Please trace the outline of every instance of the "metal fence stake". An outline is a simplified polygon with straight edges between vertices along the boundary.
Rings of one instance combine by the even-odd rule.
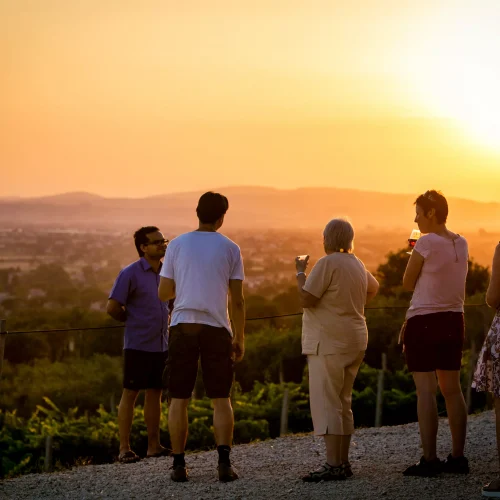
[[[384,376],[387,369],[387,357],[385,353],[382,353],[382,367],[378,374],[377,393],[376,408],[375,423],[375,427],[380,427],[382,424],[383,397],[384,383]]]
[[[287,434],[288,430],[288,422],[289,400],[289,389],[285,387],[283,395],[283,400],[281,416],[280,427],[280,436]]]
[[[47,437],[46,435],[45,448],[45,454],[44,471],[47,472],[51,472],[52,470],[52,464],[53,442],[53,436],[48,435]]]

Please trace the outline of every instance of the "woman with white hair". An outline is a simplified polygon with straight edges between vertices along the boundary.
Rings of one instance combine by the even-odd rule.
[[[296,257],[297,283],[301,304],[304,309],[302,332],[302,351],[308,358],[311,413],[315,435],[323,436],[326,447],[326,463],[318,469],[302,477],[305,482],[314,482],[345,479],[353,475],[348,457],[351,437],[354,431],[354,422],[351,408],[353,384],[367,347],[368,334],[364,313],[364,305],[377,294],[379,284],[353,252],[354,229],[347,219],[335,218],[327,224],[323,233],[325,256],[318,261],[306,278],[306,272],[309,256]]]

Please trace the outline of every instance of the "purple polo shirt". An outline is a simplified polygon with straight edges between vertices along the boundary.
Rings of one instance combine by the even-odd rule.
[[[108,297],[117,301],[126,308],[126,317],[124,337],[124,349],[132,349],[151,352],[166,352],[168,345],[167,341],[168,331],[168,303],[160,301],[158,294],[160,275],[155,273],[145,258],[141,257],[140,259],[121,270]]]

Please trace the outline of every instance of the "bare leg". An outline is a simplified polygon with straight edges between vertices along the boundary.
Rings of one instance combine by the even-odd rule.
[[[331,466],[336,467],[340,466],[342,462],[341,456],[341,452],[342,438],[345,436],[330,434],[326,434],[328,435],[324,435],[324,439],[326,448],[327,463]]]
[[[218,446],[224,445],[231,446],[233,437],[234,417],[231,403],[229,398],[218,398],[212,400],[214,407],[214,420],[213,418],[215,436],[216,442]]]
[[[147,389],[145,393],[144,416],[147,428],[148,436],[148,447],[147,454],[152,455],[161,452],[164,448],[160,443],[160,435],[159,430],[161,410],[161,397],[162,389]]]
[[[134,391],[127,389],[123,389],[122,395],[118,409],[119,439],[120,437],[120,456],[130,450],[130,434],[132,425],[134,405],[139,391]]]
[[[341,437],[341,459],[342,463],[348,462],[349,460],[349,452],[351,440],[352,435],[344,435],[342,436]]]
[[[168,416],[168,425],[173,454],[180,454],[184,453],[188,432],[188,415],[187,410],[189,399],[181,399],[171,398]]]
[[[437,370],[437,375],[440,388],[445,400],[447,412],[452,438],[452,456],[456,458],[464,455],[464,451],[466,438],[467,424],[467,409],[460,384],[460,371]]]
[[[437,459],[436,450],[436,444],[438,425],[438,418],[436,398],[437,383],[435,372],[414,372],[413,376],[417,390],[417,410],[419,426],[424,458],[429,461]]]

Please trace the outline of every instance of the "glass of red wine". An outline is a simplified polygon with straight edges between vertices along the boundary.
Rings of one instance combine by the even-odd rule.
[[[413,229],[411,233],[410,237],[408,240],[410,251],[407,252],[407,254],[411,255],[415,246],[417,240],[420,238],[421,234],[420,230],[416,229]]]

